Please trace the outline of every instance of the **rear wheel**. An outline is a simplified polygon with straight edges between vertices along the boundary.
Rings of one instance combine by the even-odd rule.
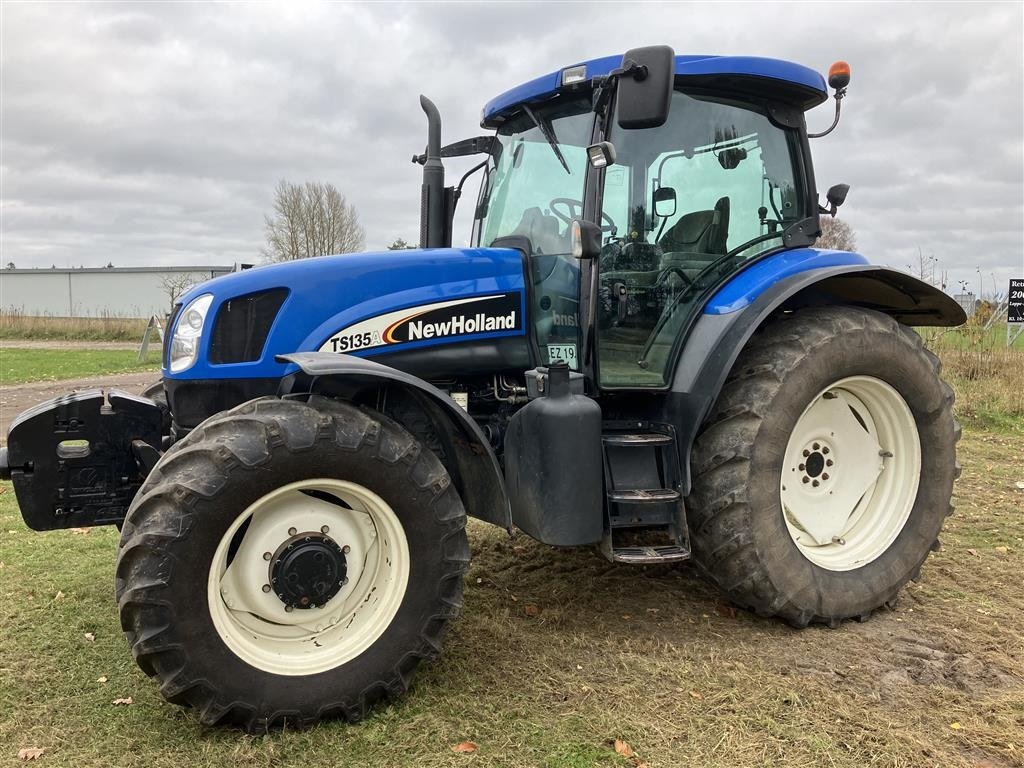
[[[305,403],[270,398],[253,401],[204,423],[165,454],[139,493],[125,522],[117,571],[117,591],[122,624],[140,667],[160,681],[162,693],[172,702],[197,708],[204,723],[233,722],[257,732],[284,723],[306,727],[327,716],[360,719],[375,701],[401,695],[420,659],[437,656],[444,628],[461,606],[462,576],[468,562],[464,509],[441,463],[402,428],[382,415],[320,398]]]
[[[800,627],[814,621],[834,624],[849,617],[866,618],[872,610],[894,599],[901,588],[917,575],[950,511],[952,484],[958,472],[954,453],[960,430],[952,415],[953,391],[939,378],[939,363],[914,332],[881,313],[852,308],[834,307],[805,310],[784,316],[757,334],[739,358],[693,450],[693,487],[689,507],[695,562],[733,601],[762,615],[777,615]]]

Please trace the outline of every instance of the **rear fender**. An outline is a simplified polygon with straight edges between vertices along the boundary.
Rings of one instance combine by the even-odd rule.
[[[684,346],[666,403],[666,418],[676,426],[681,452],[683,484],[688,494],[690,486],[689,458],[693,442],[741,351],[755,331],[777,312],[790,311],[809,306],[848,305],[878,310],[907,325],[954,327],[966,322],[966,314],[958,303],[939,289],[902,272],[866,264],[846,264],[811,269],[792,274],[759,290],[756,294],[735,292],[729,295],[729,284],[716,297],[728,296],[729,301],[712,301],[696,323]]]
[[[390,395],[397,390],[415,402],[427,417],[451,454],[445,464],[460,494],[469,515],[511,530],[511,511],[500,465],[489,441],[474,420],[445,393],[422,379],[374,361],[343,354],[324,352],[304,352],[278,356],[277,361],[295,363],[302,372],[284,378],[279,394],[284,395],[306,392],[322,392],[348,401],[373,402],[370,396]]]

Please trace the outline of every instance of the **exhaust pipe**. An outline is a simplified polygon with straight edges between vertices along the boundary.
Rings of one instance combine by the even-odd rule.
[[[428,120],[428,142],[424,164],[421,197],[421,215],[420,248],[434,248],[445,247],[446,243],[444,169],[441,159],[441,119],[438,109],[430,99],[421,94],[420,104]]]

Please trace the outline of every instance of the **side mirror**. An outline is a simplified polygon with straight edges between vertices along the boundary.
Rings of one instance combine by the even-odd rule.
[[[581,219],[574,219],[571,224],[571,254],[578,259],[594,259],[600,257],[601,247],[601,229],[597,224]]]
[[[673,89],[675,72],[675,55],[673,49],[667,46],[650,46],[629,50],[623,57],[621,67],[618,71],[618,125],[625,129],[639,129],[659,127],[667,121]]]
[[[850,188],[848,184],[836,184],[829,188],[826,194],[827,201],[830,205],[829,214],[833,217],[835,217],[838,207],[844,203]]]
[[[590,165],[596,169],[600,169],[606,167],[615,163],[617,155],[614,145],[610,142],[605,141],[589,146],[586,151]]]
[[[654,190],[653,197],[653,205],[655,215],[660,218],[667,218],[673,216],[676,212],[677,202],[677,198],[675,189],[671,187],[660,187]]]

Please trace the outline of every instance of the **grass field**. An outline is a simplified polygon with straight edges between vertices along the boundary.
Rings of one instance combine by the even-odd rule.
[[[869,622],[800,631],[733,609],[689,567],[634,567],[609,564],[594,550],[560,550],[474,522],[470,530],[474,561],[465,579],[465,611],[447,638],[443,658],[420,671],[410,695],[354,726],[331,722],[309,731],[250,737],[234,730],[204,728],[189,712],[164,702],[154,684],[135,667],[117,621],[112,582],[118,533],[110,528],[37,534],[24,527],[8,483],[0,486],[0,765],[15,764],[19,748],[44,748],[38,765],[167,768],[182,766],[537,766],[548,768],[596,766],[954,766],[959,767],[1024,766],[1024,588],[1024,403],[1019,375],[1023,352],[1005,359],[939,344],[966,429],[959,450],[965,472],[955,488],[957,509],[918,581],[907,588],[894,608],[877,612]],[[631,744],[633,759],[615,753],[615,738]],[[451,747],[469,739],[478,749],[457,755]],[[130,706],[111,703],[130,696]]]
[[[160,361],[159,346],[150,349],[145,361],[139,362],[137,352],[130,350],[77,349],[71,341],[66,349],[0,348],[0,385],[8,385],[34,381],[48,381],[127,372],[159,369]]]
[[[9,310],[0,312],[0,340],[37,340],[58,341],[62,340],[119,341],[141,343],[147,323],[146,319],[106,316],[82,318],[78,317],[32,316]]]

